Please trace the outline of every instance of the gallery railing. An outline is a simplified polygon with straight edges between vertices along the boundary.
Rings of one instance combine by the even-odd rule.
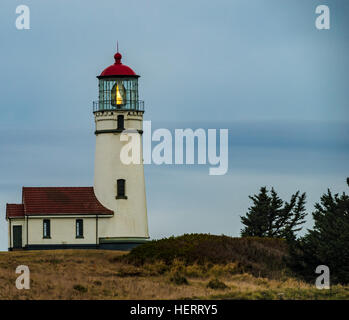
[[[93,112],[101,111],[116,110],[127,110],[140,111],[144,111],[144,101],[140,100],[134,101],[127,101],[126,103],[122,104],[116,104],[112,102],[114,101],[109,100],[105,100],[103,101],[94,101],[93,104]]]

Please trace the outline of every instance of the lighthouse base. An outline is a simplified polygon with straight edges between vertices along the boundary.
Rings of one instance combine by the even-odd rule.
[[[149,240],[145,238],[99,238],[100,244],[35,244],[27,245],[22,248],[17,250],[52,250],[73,249],[91,249],[110,250],[129,251],[138,246],[147,242]],[[7,250],[12,251],[16,249],[10,248]]]
[[[107,250],[113,250],[128,251],[138,246],[147,242],[148,242],[148,238],[137,238],[131,237],[133,238],[100,238],[99,240],[99,244],[98,248],[100,249]]]

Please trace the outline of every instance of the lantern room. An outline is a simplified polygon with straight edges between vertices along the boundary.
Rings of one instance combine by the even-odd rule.
[[[135,110],[144,111],[144,102],[139,100],[138,91],[138,80],[139,76],[132,69],[121,62],[122,56],[118,51],[114,56],[115,62],[114,64],[108,67],[97,77],[99,80],[99,97],[98,101],[94,102],[94,112],[108,110]]]

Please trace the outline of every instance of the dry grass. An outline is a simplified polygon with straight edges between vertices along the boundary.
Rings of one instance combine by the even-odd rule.
[[[138,266],[127,264],[119,258],[124,252],[93,250],[56,250],[54,251],[38,251],[6,252],[0,253],[0,299],[163,299],[206,299],[210,298],[223,299],[347,299],[349,294],[349,287],[335,286],[331,290],[321,291],[308,284],[286,277],[275,280],[253,276],[247,273],[235,274],[236,265],[232,263],[223,265],[186,265],[178,260],[170,266],[160,262]],[[30,268],[31,276],[31,290],[16,290],[15,281],[17,277],[15,270],[18,265],[26,265]],[[213,279],[218,279],[229,288],[216,290],[207,287],[208,282]],[[188,284],[177,284],[170,280],[174,274],[180,274],[188,280]]]

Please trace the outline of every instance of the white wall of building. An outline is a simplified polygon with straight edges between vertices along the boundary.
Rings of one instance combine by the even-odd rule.
[[[96,216],[82,216],[63,217],[41,216],[39,217],[29,217],[27,220],[23,218],[21,219],[11,219],[11,225],[9,222],[9,229],[11,227],[11,244],[10,241],[10,229],[9,232],[9,239],[10,247],[13,248],[13,226],[17,225],[22,226],[22,243],[23,247],[27,245],[27,227],[26,223],[28,223],[28,245],[54,245],[77,244],[96,244],[96,236],[98,235],[97,243],[99,242],[100,234],[100,230],[103,230],[104,226],[109,224],[111,217],[98,217],[98,223],[96,220]],[[76,219],[83,219],[83,238],[76,238]],[[43,237],[43,221],[47,219],[50,220],[50,238],[48,239]],[[98,232],[96,235],[96,226]]]
[[[43,218],[30,218],[28,221],[28,232],[29,236],[28,241],[30,245],[37,244],[43,245],[54,244],[92,244],[96,243],[96,218],[83,218],[83,238],[76,238],[76,219],[81,219],[78,217],[73,218],[49,218],[50,222],[50,231],[51,237],[48,239],[43,238]]]

